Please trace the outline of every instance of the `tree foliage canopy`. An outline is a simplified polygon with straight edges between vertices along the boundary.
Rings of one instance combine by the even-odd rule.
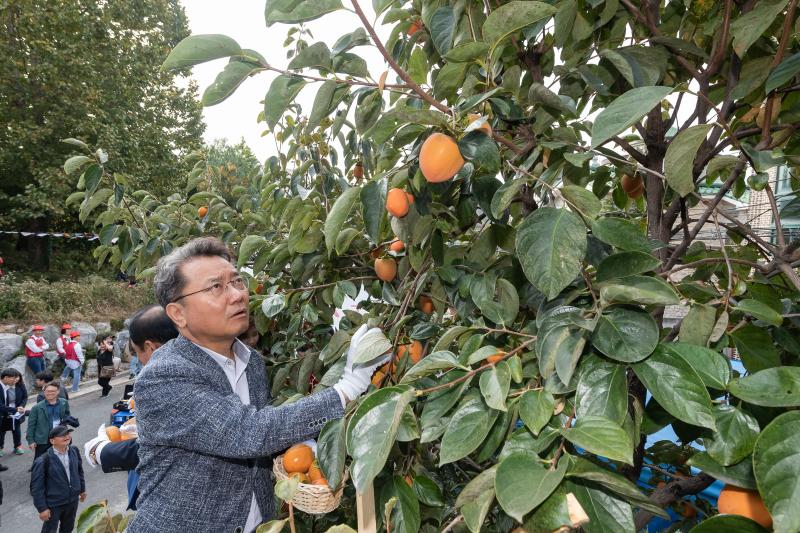
[[[343,422],[332,422],[322,431],[322,469],[335,484],[346,462],[358,491],[375,484],[379,512],[387,509],[393,531],[467,529],[549,531],[575,524],[575,501],[588,516],[587,532],[632,532],[717,480],[759,491],[780,533],[800,530],[800,461],[790,423],[800,402],[797,244],[781,232],[777,201],[766,172],[787,166],[795,189],[800,61],[795,0],[658,2],[629,0],[559,1],[372,0],[379,22],[391,30],[382,43],[357,0],[346,2],[363,24],[332,43],[311,42],[301,23],[344,8],[340,0],[268,1],[265,10],[266,26],[288,25],[289,65],[277,67],[223,35],[194,35],[177,44],[165,61],[165,68],[183,68],[213,59],[230,58],[202,99],[207,106],[223,100],[251,75],[275,70],[260,118],[282,148],[250,188],[239,187],[231,200],[198,186],[207,163],[198,160],[183,189],[164,202],[115,180],[94,160],[83,167],[82,215],[93,216],[103,238],[97,256],[148,273],[157,257],[196,235],[215,234],[238,249],[238,263],[253,268],[251,307],[267,348],[276,403],[336,382],[352,328],[369,318],[379,322],[396,346],[421,340],[426,354],[417,364],[402,356]],[[433,132],[452,136],[465,163],[451,180],[431,184],[420,171],[421,146]],[[719,208],[723,199],[765,192],[778,226],[775,240]],[[338,331],[330,337],[333,311],[364,284],[371,298],[360,305],[367,315],[346,309]],[[756,523],[737,516],[714,516],[696,531],[760,530]],[[407,216],[391,217],[383,206],[392,187],[414,195]],[[369,72],[357,48],[375,45],[391,68],[388,74]],[[374,258],[396,259],[398,278],[381,282],[373,274]],[[313,107],[304,111],[293,101],[306,86],[316,91]],[[689,313],[665,328],[665,307],[680,305]],[[658,465],[644,491],[634,483],[648,464]],[[667,426],[678,436],[677,443],[650,437]],[[736,347],[745,373],[734,371],[728,356]],[[715,509],[697,499],[698,519],[705,520]],[[793,192],[781,201],[790,213],[796,203]],[[388,250],[395,238],[404,241],[404,251]],[[347,520],[350,502],[334,520]],[[421,296],[434,303],[426,313]]]
[[[23,0],[3,3],[0,9],[3,31],[0,40],[0,180],[0,224],[11,229],[30,228],[32,219],[42,222],[35,229],[46,229],[47,224],[57,221],[61,230],[75,225],[74,215],[63,203],[76,184],[63,178],[62,159],[76,148],[60,141],[75,137],[114,153],[114,160],[107,163],[107,171],[128,171],[130,184],[161,194],[168,191],[177,168],[174,161],[175,153],[185,153],[198,147],[203,129],[194,86],[180,88],[174,84],[175,73],[159,71],[164,55],[189,33],[184,11],[176,2],[165,0],[98,2],[94,0],[62,1]]]

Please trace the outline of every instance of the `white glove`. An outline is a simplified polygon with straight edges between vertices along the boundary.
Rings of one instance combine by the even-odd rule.
[[[362,366],[357,368],[353,368],[353,364],[358,344],[368,332],[368,327],[365,323],[353,334],[347,356],[346,364],[341,379],[333,386],[346,401],[352,400],[364,393],[369,386],[372,375],[377,368],[388,361],[391,356],[390,352],[386,354],[370,366]],[[380,331],[377,327],[370,331]]]
[[[97,436],[87,442],[84,446],[84,454],[87,461],[93,468],[100,465],[100,454],[103,448],[110,440],[106,432],[105,424],[101,424],[97,432]],[[97,445],[95,452],[95,459],[92,459],[90,452],[95,445]]]

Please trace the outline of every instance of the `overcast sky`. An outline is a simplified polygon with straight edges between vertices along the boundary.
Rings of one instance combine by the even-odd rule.
[[[255,50],[261,53],[272,66],[286,68],[288,62],[283,44],[290,25],[276,24],[267,29],[264,19],[265,0],[229,0],[225,2],[211,2],[207,0],[181,0],[189,19],[192,34],[224,34],[236,40],[241,47]],[[255,119],[262,108],[261,103],[272,80],[278,74],[267,72],[248,79],[225,101],[215,106],[204,108],[203,114],[206,125],[205,139],[209,142],[217,138],[226,138],[236,143],[242,136],[261,160],[275,153],[275,144],[269,136],[261,137],[265,127],[264,123],[258,124]],[[356,29],[360,22],[355,14],[347,11],[338,11],[306,24],[316,39],[308,43],[323,41],[330,47],[340,36]],[[225,66],[227,58],[193,67],[193,78],[198,82],[201,94]],[[376,49],[366,46],[354,50],[368,62],[371,74],[376,80],[387,67]],[[319,87],[319,82],[307,85],[297,100],[306,112],[310,111],[314,96]],[[371,0],[364,0],[360,4],[371,21],[374,17]],[[381,31],[382,38],[389,32]]]

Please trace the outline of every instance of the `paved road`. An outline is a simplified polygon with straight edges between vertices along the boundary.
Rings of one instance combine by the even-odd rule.
[[[21,456],[7,455],[12,449],[10,444],[11,436],[10,431],[6,436],[6,455],[0,459],[0,464],[10,467],[8,471],[0,472],[0,477],[4,490],[3,503],[0,507],[0,531],[19,533],[35,533],[40,531],[41,523],[29,492],[30,475],[28,471],[32,461],[32,452]],[[108,422],[110,411],[114,402],[118,400],[124,387],[117,384],[107,398],[100,398],[100,391],[92,392],[78,398],[70,400],[70,408],[73,415],[79,418],[81,425],[73,434],[73,443],[83,454],[83,444],[95,436],[99,425]],[[104,499],[108,500],[113,512],[123,512],[127,505],[127,494],[126,487],[127,473],[123,472],[104,474],[100,468],[91,468],[84,459],[83,463],[86,481],[87,501],[80,504],[79,512],[88,505]],[[24,438],[26,423],[22,429]],[[85,383],[82,388],[89,386]]]

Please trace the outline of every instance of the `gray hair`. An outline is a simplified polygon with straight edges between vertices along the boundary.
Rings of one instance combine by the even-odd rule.
[[[155,292],[156,298],[163,308],[179,297],[185,286],[186,282],[180,271],[181,266],[191,259],[198,257],[221,257],[231,263],[232,257],[229,249],[222,241],[214,237],[204,237],[194,239],[172,251],[158,260],[154,281]]]

